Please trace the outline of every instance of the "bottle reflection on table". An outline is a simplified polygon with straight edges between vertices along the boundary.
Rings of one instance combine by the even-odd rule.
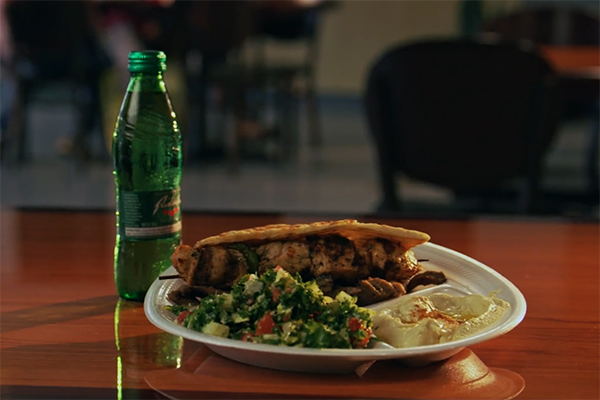
[[[147,335],[149,323],[144,315],[143,304],[119,299],[116,305],[114,318],[115,338],[117,353],[117,380],[116,384],[117,390],[117,399],[132,399],[153,398],[151,390],[145,382],[145,376],[148,372],[159,369],[180,368],[183,348],[183,338],[159,331]]]

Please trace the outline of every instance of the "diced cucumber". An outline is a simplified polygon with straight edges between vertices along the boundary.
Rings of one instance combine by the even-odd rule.
[[[295,327],[293,323],[294,322],[289,321],[287,322],[286,322],[281,325],[282,331],[283,332],[285,336],[289,336],[291,333],[295,331]]]
[[[307,285],[307,289],[311,291],[315,296],[322,296],[323,294],[321,290],[317,284],[316,281],[312,281]]]
[[[223,299],[223,308],[226,310],[231,310],[233,301],[233,296],[229,293],[225,293],[221,295]]]
[[[245,284],[244,294],[247,296],[251,296],[256,293],[260,292],[263,288],[264,284],[260,281],[255,279],[249,279]]]
[[[355,303],[357,299],[356,298],[351,296],[343,291],[340,291],[337,295],[335,299],[339,302],[341,303],[346,301],[347,302],[351,303],[349,304],[353,304]]]
[[[240,316],[237,312],[232,315],[232,319],[233,323],[239,323],[249,321],[249,317],[248,316],[244,317]]]
[[[280,268],[277,269],[276,277],[275,278],[275,282],[277,282],[283,278],[286,277],[291,277],[291,276],[287,271],[280,267]]]
[[[224,338],[228,337],[229,333],[229,327],[226,325],[221,324],[213,321],[205,325],[202,329],[202,333],[203,333],[219,337],[224,337]]]

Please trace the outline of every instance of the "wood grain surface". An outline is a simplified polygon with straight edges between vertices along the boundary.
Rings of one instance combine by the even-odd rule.
[[[115,228],[114,214],[98,212],[45,212],[4,210],[1,214],[0,325],[0,382],[2,399],[25,398],[164,398],[146,385],[144,377],[151,371],[172,369],[188,360],[202,346],[159,331],[146,320],[141,304],[119,301],[114,288],[112,265]],[[527,316],[517,328],[504,336],[469,348],[489,367],[506,369],[520,374],[525,379],[525,388],[519,399],[599,399],[599,379],[599,228],[598,224],[535,220],[432,220],[416,219],[376,221],[426,232],[432,237],[431,241],[466,254],[494,268],[518,286],[528,301]],[[194,243],[198,239],[225,231],[275,223],[311,222],[323,219],[306,217],[184,214],[184,243]],[[180,398],[305,398],[295,385],[281,385],[275,394],[267,381],[256,383],[254,391],[245,393],[235,390],[236,376],[230,376],[230,390],[200,392]],[[337,385],[329,385],[326,379],[316,381],[318,397],[337,397],[345,378],[337,376]],[[354,397],[365,397],[368,387],[366,381]]]
[[[541,46],[540,50],[542,54],[559,73],[569,76],[579,76],[583,78],[596,79],[600,79],[600,48],[597,46]]]

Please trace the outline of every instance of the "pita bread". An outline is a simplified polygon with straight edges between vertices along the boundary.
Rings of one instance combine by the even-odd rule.
[[[343,236],[356,243],[375,238],[382,238],[401,245],[406,250],[426,242],[430,239],[429,235],[418,231],[374,223],[361,223],[356,220],[345,220],[317,222],[308,224],[276,224],[242,230],[229,231],[198,241],[195,246],[196,250],[208,246],[236,243],[252,243],[278,241],[289,241],[312,235],[324,236],[333,234]]]

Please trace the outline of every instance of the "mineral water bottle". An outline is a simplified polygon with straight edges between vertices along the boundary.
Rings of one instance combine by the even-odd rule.
[[[131,75],[126,94],[120,110],[113,136],[112,150],[117,199],[117,228],[114,259],[114,273],[117,292],[123,299],[143,301],[150,284],[170,265],[170,255],[181,240],[180,184],[182,175],[182,139],[173,108],[163,77],[166,67],[166,55],[159,51],[130,52],[128,68]]]

